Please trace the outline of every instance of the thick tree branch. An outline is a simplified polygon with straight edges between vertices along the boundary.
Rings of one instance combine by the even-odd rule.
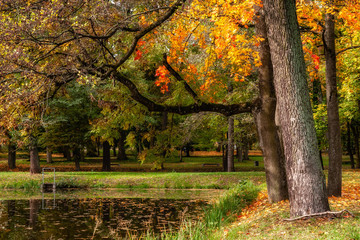
[[[254,102],[249,102],[238,104],[225,105],[221,104],[211,103],[206,103],[202,102],[189,105],[185,106],[175,106],[161,105],[147,98],[141,94],[135,84],[127,78],[118,72],[113,72],[112,77],[117,81],[121,83],[126,86],[129,90],[131,94],[131,98],[148,108],[149,111],[160,112],[169,112],[178,114],[183,115],[194,113],[205,112],[215,112],[220,113],[226,116],[229,116],[241,113],[251,112]]]
[[[176,72],[168,62],[167,60],[167,56],[168,55],[164,54],[163,59],[163,63],[169,72],[174,76],[176,80],[183,83],[186,90],[189,93],[196,103],[200,103],[201,101],[198,96],[195,92],[185,80],[180,76],[178,72]]]

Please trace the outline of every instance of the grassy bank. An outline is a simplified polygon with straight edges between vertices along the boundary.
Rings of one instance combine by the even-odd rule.
[[[247,180],[251,180],[257,183],[264,183],[265,175],[261,172],[246,172],[224,173],[220,172],[214,173],[188,173],[166,172],[153,173],[151,172],[144,173],[134,172],[129,173],[117,172],[56,172],[56,183],[58,188],[158,188],[181,189],[228,189],[236,184],[240,181]],[[25,172],[0,172],[0,189],[23,189],[28,190],[40,188],[42,180],[42,174],[32,175]],[[46,182],[53,182],[52,173],[46,173],[45,178]]]
[[[234,240],[241,239],[340,239],[352,239],[356,240],[360,239],[360,172],[346,170],[343,174],[343,186],[342,197],[329,197],[330,206],[332,211],[339,211],[346,209],[354,214],[355,218],[345,214],[344,218],[331,219],[327,218],[318,218],[308,219],[290,222],[283,220],[289,217],[289,202],[285,201],[274,204],[270,204],[267,199],[266,189],[262,189],[255,202],[244,209],[238,219],[230,225],[220,231],[223,235],[224,239]]]

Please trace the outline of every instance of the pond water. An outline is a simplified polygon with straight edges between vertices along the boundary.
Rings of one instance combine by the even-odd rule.
[[[183,219],[191,219],[195,220],[201,218],[203,211],[203,207],[207,205],[210,199],[222,193],[218,191],[166,191],[162,190],[132,191],[105,191],[85,192],[47,193],[40,196],[33,196],[28,199],[6,200],[0,200],[0,239],[108,239],[121,238],[130,234],[139,235],[147,231],[158,233],[178,229]],[[176,199],[171,199],[172,195]]]

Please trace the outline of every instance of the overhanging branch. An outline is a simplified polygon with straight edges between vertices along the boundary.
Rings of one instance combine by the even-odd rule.
[[[247,102],[239,104],[234,104],[228,105],[213,103],[204,103],[206,102],[197,103],[185,106],[174,106],[162,105],[155,102],[147,98],[141,94],[135,84],[130,80],[118,72],[113,72],[112,77],[117,81],[121,83],[126,86],[129,90],[131,94],[131,98],[148,108],[149,111],[160,112],[167,112],[176,113],[182,115],[203,112],[213,112],[220,113],[226,116],[229,116],[242,113],[251,112],[254,105],[254,102]]]

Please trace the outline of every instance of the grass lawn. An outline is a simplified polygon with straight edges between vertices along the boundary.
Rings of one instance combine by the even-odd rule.
[[[207,173],[188,173],[166,172],[147,172],[143,173],[139,172],[56,172],[56,183],[58,187],[75,188],[79,187],[82,188],[163,188],[186,189],[227,189],[243,180],[250,180],[259,184],[264,182],[265,176],[263,172],[245,172],[225,173],[219,172],[215,173],[211,172]],[[35,189],[40,188],[42,178],[41,174],[32,175],[26,172],[0,172],[0,188],[7,189]],[[45,174],[45,182],[52,182],[53,174],[49,172]]]

